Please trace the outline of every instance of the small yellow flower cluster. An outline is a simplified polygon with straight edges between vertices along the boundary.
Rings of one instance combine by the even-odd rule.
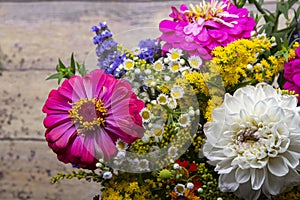
[[[239,84],[246,82],[255,83],[265,81],[272,81],[273,77],[278,74],[278,73],[283,67],[284,58],[283,57],[279,59],[274,56],[270,56],[265,59],[260,57],[266,52],[270,50],[271,46],[271,41],[263,36],[259,36],[251,39],[243,39],[235,41],[229,44],[225,47],[216,47],[212,52],[214,57],[210,65],[215,65],[223,79],[224,86],[228,89],[234,88]]]
[[[203,94],[207,96],[209,95],[209,94],[205,79],[202,73],[197,71],[195,71],[191,73],[186,73],[185,76],[186,80],[192,85],[196,94]]]
[[[103,199],[122,200],[133,200],[137,199],[142,200],[150,199],[151,195],[149,185],[146,185],[140,186],[137,181],[127,179],[131,177],[124,177],[124,179],[119,178],[117,183],[115,179],[111,179],[104,191],[102,193],[102,197]],[[106,186],[105,182],[103,186]]]

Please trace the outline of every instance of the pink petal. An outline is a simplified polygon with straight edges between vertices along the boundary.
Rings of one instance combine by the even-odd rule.
[[[99,156],[103,155],[105,159],[109,160],[110,158],[116,154],[116,148],[115,144],[116,140],[114,141],[111,139],[109,134],[103,129],[102,129],[96,134],[95,141],[95,155],[99,155],[96,157],[101,157]]]
[[[71,119],[69,115],[67,114],[57,114],[53,115],[49,115],[45,117],[47,118],[44,119],[44,126],[47,128],[51,128],[64,123],[72,121],[71,120]]]
[[[46,135],[46,139],[47,141],[52,143],[55,142],[62,137],[62,135],[71,133],[67,130],[71,129],[74,133],[75,130],[73,126],[73,123],[69,122],[58,125],[52,129],[48,130],[47,129]]]
[[[175,30],[175,28],[177,25],[177,23],[169,20],[164,20],[160,22],[159,27],[160,31],[164,33],[164,32],[168,32],[172,31],[171,32]]]

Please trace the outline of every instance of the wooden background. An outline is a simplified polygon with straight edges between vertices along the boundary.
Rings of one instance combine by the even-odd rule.
[[[57,87],[56,81],[45,81],[45,78],[54,72],[58,56],[67,64],[72,51],[78,61],[86,61],[89,70],[95,68],[96,59],[92,42],[93,33],[89,32],[91,26],[101,21],[107,21],[111,30],[116,34],[117,40],[131,47],[135,47],[139,40],[159,36],[157,28],[160,20],[167,17],[170,12],[170,5],[180,5],[181,1],[170,1],[134,3],[118,2],[38,2],[24,3],[0,2],[0,60],[5,70],[0,72],[0,200],[23,199],[40,199],[65,200],[72,199],[81,200],[90,199],[100,191],[97,184],[74,180],[70,181],[66,180],[57,185],[52,185],[49,178],[59,172],[70,172],[73,168],[58,161],[55,154],[49,149],[44,139],[43,114],[41,109],[50,90]],[[265,7],[274,8],[273,3],[268,3]]]

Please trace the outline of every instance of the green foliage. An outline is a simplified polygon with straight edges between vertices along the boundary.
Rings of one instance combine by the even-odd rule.
[[[63,78],[68,79],[76,74],[76,70],[81,76],[84,76],[86,73],[86,69],[84,65],[85,64],[80,64],[74,60],[74,56],[72,52],[70,65],[66,67],[64,63],[60,60],[62,59],[58,59],[58,63],[56,67],[56,69],[57,73],[50,75],[46,80],[54,79],[58,79],[58,84],[60,84],[60,83]]]
[[[71,174],[61,173],[57,173],[57,175],[51,178],[51,181],[54,185],[54,183],[58,183],[61,180],[66,179],[70,179],[75,178],[80,179],[78,180],[84,179],[89,182],[94,181],[94,182],[98,182],[102,181],[102,180],[101,176],[93,171],[87,172],[83,170],[79,170],[78,172],[72,171],[72,173]]]

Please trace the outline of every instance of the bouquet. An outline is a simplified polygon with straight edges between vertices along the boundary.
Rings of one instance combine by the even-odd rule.
[[[262,6],[264,1],[249,0],[262,13],[255,15],[244,8],[245,1],[211,1],[171,8],[170,18],[161,21],[159,25],[160,37],[139,41],[136,49],[128,49],[115,41],[107,23],[101,22],[90,30],[96,34],[93,39],[98,59],[98,69],[88,72],[85,65],[76,62],[72,54],[70,66],[65,66],[60,59],[56,68],[57,72],[47,79],[58,79],[60,86],[50,92],[43,108],[45,114],[44,125],[46,129],[45,136],[49,146],[57,155],[59,161],[73,164],[74,170],[71,174],[58,173],[52,180],[53,184],[64,178],[76,178],[99,183],[100,193],[93,199],[170,199],[174,200],[227,199],[299,199],[300,173],[300,108],[298,104],[300,89],[300,72],[299,21],[300,9],[296,10],[292,7],[297,1],[278,2],[276,12],[267,12]],[[278,19],[281,14],[288,19],[289,24],[283,29],[278,29]],[[293,21],[286,13],[290,10],[294,11]],[[262,16],[265,22],[262,26],[256,25]]]

